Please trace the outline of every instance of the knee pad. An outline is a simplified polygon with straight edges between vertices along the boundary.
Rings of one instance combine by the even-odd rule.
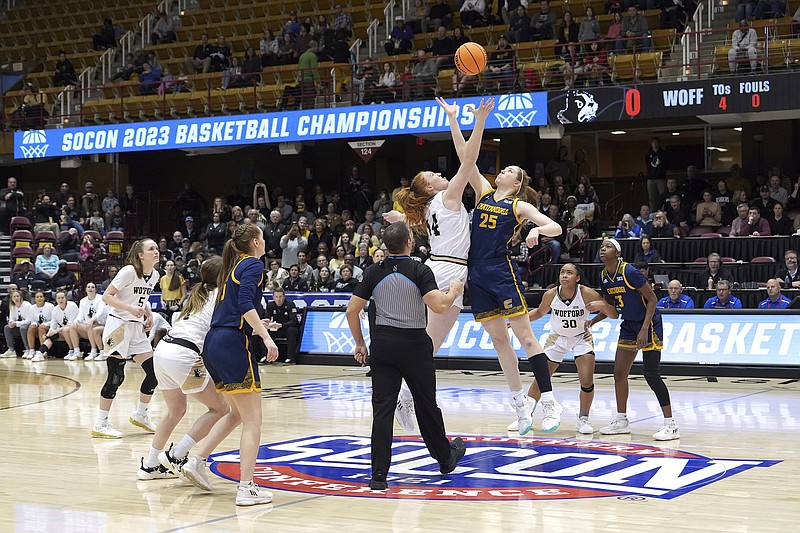
[[[585,387],[581,386],[581,391],[585,392],[586,393],[590,393],[594,391],[595,385],[593,384],[588,387]]]
[[[108,399],[114,399],[118,389],[124,381],[125,377],[124,369],[126,361],[118,358],[110,357],[106,360],[108,372],[108,374],[106,381],[101,390],[101,397]]]
[[[141,363],[140,365],[145,372],[145,377],[142,382],[140,388],[140,393],[147,395],[152,395],[154,392],[158,384],[157,379],[155,375],[153,363],[153,359],[149,358]]]

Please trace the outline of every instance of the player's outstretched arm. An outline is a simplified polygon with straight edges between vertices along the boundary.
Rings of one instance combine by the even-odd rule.
[[[533,222],[537,226],[530,230],[526,239],[526,243],[529,247],[533,247],[538,244],[538,236],[543,235],[549,237],[557,237],[561,235],[563,230],[559,224],[540,212],[536,207],[529,203],[519,200],[516,204],[516,213],[518,217]]]
[[[539,306],[535,309],[528,312],[529,320],[533,322],[544,316],[549,312],[556,293],[556,288],[551,288],[545,292]]]
[[[596,321],[601,320],[606,317],[614,319],[618,318],[618,312],[616,308],[605,301],[598,292],[591,288],[585,286],[581,286],[582,294],[587,310],[591,313],[598,313],[603,316]]]
[[[586,323],[586,329],[589,330],[591,329],[593,325],[605,319],[607,316],[604,311],[599,311],[598,314]],[[614,314],[617,316],[611,316],[611,318],[615,318],[619,315],[614,305],[613,301],[609,295],[606,295],[602,298],[604,303],[614,310]],[[591,311],[589,305],[587,305],[587,309]]]

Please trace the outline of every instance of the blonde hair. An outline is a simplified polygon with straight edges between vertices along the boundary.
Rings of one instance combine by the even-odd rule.
[[[145,238],[134,242],[129,252],[127,259],[127,264],[133,266],[138,277],[142,278],[144,275],[142,260],[138,255],[144,251],[144,245],[147,241],[156,242],[149,238]]]
[[[400,189],[396,195],[396,200],[403,209],[406,216],[406,222],[415,235],[427,235],[427,226],[425,212],[427,205],[432,197],[425,192],[428,185],[425,175],[425,171],[420,171],[413,179],[409,187]]]
[[[179,320],[189,316],[201,310],[208,300],[211,293],[217,286],[217,281],[223,265],[223,261],[221,257],[217,256],[204,261],[200,267],[199,273],[200,281],[193,288],[187,300],[184,308],[178,317]]]
[[[231,274],[241,254],[249,253],[252,240],[262,233],[259,227],[253,223],[248,223],[238,226],[233,234],[232,238],[225,243],[222,255],[223,264],[217,277],[217,285],[221,287],[224,285],[227,279]],[[222,292],[221,290],[217,299],[221,296]]]

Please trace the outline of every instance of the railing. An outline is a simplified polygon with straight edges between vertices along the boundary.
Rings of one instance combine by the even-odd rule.
[[[88,67],[84,69],[78,77],[80,89],[80,94],[88,94],[88,90],[91,88],[95,73],[96,68],[92,67]]]
[[[390,1],[384,9],[384,23],[385,27],[386,39],[390,39],[392,29],[394,26],[394,11],[395,5],[393,1]]]
[[[376,57],[379,44],[381,40],[378,36],[379,29],[380,23],[379,19],[374,19],[370,24],[367,29],[368,41],[368,54],[372,57]]]
[[[147,47],[150,43],[151,29],[153,25],[153,20],[154,18],[152,14],[148,14],[139,22],[139,26],[141,34],[141,39],[142,47]]]
[[[157,9],[159,13],[164,13],[170,16],[170,7],[172,6],[173,2],[170,0],[162,0],[158,5]]]
[[[121,55],[123,62],[129,53],[133,53],[135,49],[135,40],[136,34],[132,31],[127,31],[119,40],[121,51]],[[143,43],[144,47],[148,43]]]
[[[113,74],[113,64],[116,52],[116,48],[107,48],[102,54],[99,59],[100,66],[101,70],[101,82],[106,83],[110,79]]]
[[[73,115],[72,96],[75,90],[75,86],[71,85],[68,85],[58,94],[57,98],[61,112],[59,124],[63,127],[69,122],[69,118]]]
[[[349,50],[351,54],[354,59],[355,63],[360,63],[360,49],[364,42],[358,37],[351,46]]]

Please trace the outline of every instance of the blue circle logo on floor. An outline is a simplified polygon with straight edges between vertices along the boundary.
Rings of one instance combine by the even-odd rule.
[[[448,475],[439,474],[439,464],[431,458],[421,438],[412,436],[394,438],[388,491],[371,491],[367,485],[370,478],[370,438],[347,435],[309,437],[261,445],[255,472],[255,482],[266,488],[337,496],[445,500],[490,500],[565,499],[630,496],[671,499],[756,467],[769,467],[781,462],[769,460],[715,459],[682,451],[645,445],[606,441],[547,438],[515,438],[499,436],[464,436],[467,453],[455,471]],[[212,455],[209,459],[212,471],[220,476],[239,481],[239,456],[237,450]]]

